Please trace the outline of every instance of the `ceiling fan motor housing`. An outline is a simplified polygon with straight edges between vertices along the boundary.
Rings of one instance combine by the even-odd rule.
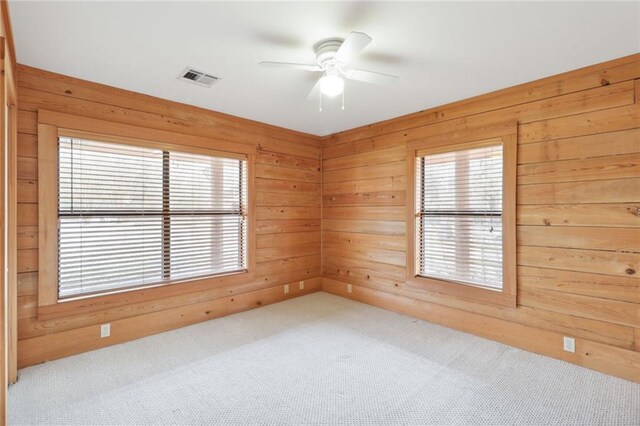
[[[334,65],[336,53],[342,44],[344,40],[337,38],[335,39],[327,39],[320,42],[315,46],[316,58],[317,63],[324,68],[326,68],[329,66]]]

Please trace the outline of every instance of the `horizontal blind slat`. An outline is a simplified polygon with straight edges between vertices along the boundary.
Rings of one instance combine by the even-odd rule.
[[[178,152],[106,142],[59,137],[59,299],[77,296],[240,271],[246,270],[246,238],[247,166],[244,160]]]
[[[416,198],[419,259],[417,267],[419,275],[443,279],[501,290],[502,281],[502,145],[485,147],[435,154],[417,158],[416,177]]]

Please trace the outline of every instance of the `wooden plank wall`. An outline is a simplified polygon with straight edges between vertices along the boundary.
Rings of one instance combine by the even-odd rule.
[[[321,284],[320,235],[320,138],[180,104],[64,76],[20,65],[19,69],[18,166],[18,365],[22,367],[232,313],[319,290]],[[38,251],[37,112],[38,108],[224,140],[230,144],[249,141],[255,143],[258,151],[256,157],[256,280],[248,284],[223,287],[106,309],[97,312],[76,314],[48,320],[38,319],[37,305]],[[99,324],[111,322],[111,337],[99,339]],[[284,295],[283,284],[292,284],[290,293]],[[299,280],[305,280],[305,290],[299,290]]]
[[[2,69],[0,80],[0,201],[1,207],[0,212],[0,268],[3,272],[0,276],[0,338],[1,345],[0,354],[0,426],[6,423],[6,385],[15,381],[16,374],[15,357],[16,352],[15,313],[15,290],[16,278],[15,273],[16,219],[15,203],[11,203],[16,194],[16,181],[14,177],[16,168],[16,110],[17,94],[15,49],[7,0],[1,0],[0,5],[0,65]],[[5,206],[5,198],[10,202]]]
[[[319,289],[363,301],[640,382],[640,120],[640,54],[324,138],[321,150],[318,138],[27,67],[19,67],[18,168],[18,319],[18,360],[20,367],[123,341],[265,304]],[[221,288],[83,314],[45,320],[37,318],[37,108],[46,109],[230,141],[255,141],[258,151],[256,171],[258,278],[248,285]],[[518,181],[518,308],[503,308],[406,288],[406,143],[414,139],[449,137],[459,129],[481,132],[509,121],[519,122]],[[576,336],[576,354],[562,352],[562,335]],[[99,339],[99,323],[112,322],[112,337]],[[291,293],[285,296],[281,285],[291,283]],[[306,286],[302,293],[296,284],[304,278]],[[348,294],[346,283],[352,284],[353,292]]]
[[[323,140],[323,290],[410,315],[640,382],[640,54],[628,57],[426,111],[330,136]],[[426,291],[413,291],[406,286],[406,182],[406,144],[410,140],[452,138],[459,131],[482,133],[505,122],[518,122],[517,250],[518,278],[517,308],[503,308]],[[562,351],[562,336],[576,337],[576,354]],[[352,284],[353,292],[348,294],[346,283]]]

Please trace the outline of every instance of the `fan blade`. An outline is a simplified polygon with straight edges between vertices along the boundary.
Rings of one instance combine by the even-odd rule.
[[[358,32],[350,32],[338,50],[335,55],[335,59],[339,62],[344,64],[348,63],[369,44],[373,39],[364,33]]]
[[[296,69],[314,72],[323,71],[321,67],[317,65],[313,65],[293,63],[275,62],[260,62],[258,66],[266,67],[279,68],[283,68]]]
[[[349,79],[360,81],[373,84],[382,85],[386,85],[394,83],[398,81],[399,77],[392,75],[357,69],[350,69],[345,72],[345,76]]]
[[[317,99],[320,95],[320,87],[321,83],[320,82],[320,78],[316,83],[309,92],[307,96],[307,100]]]

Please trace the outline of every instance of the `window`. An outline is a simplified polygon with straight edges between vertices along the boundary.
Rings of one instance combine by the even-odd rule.
[[[418,157],[417,197],[418,207],[417,225],[419,242],[419,266],[418,275],[437,278],[494,289],[502,289],[502,145],[489,146],[435,154]]]
[[[58,299],[97,294],[128,288],[160,284],[216,275],[246,271],[247,252],[247,158],[232,158],[81,138],[60,136],[58,140]]]
[[[500,137],[471,142],[447,143],[445,136],[440,139],[437,147],[429,147],[429,140],[410,143],[412,184],[410,202],[414,207],[410,221],[410,257],[408,267],[408,283],[412,288],[457,296],[478,301],[515,306],[515,203],[516,133]]]

